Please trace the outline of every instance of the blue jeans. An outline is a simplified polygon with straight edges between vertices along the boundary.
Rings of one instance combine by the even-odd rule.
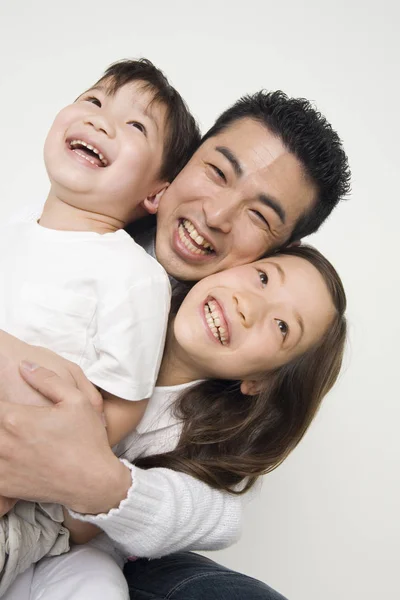
[[[142,559],[126,564],[124,571],[129,587],[131,600],[285,600],[284,597],[266,585],[252,578],[230,570],[202,556],[187,552],[183,552],[170,555],[163,558],[150,560]]]

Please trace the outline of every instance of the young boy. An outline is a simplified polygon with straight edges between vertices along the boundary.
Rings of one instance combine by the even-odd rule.
[[[165,190],[190,157],[200,140],[198,128],[181,97],[164,76],[150,61],[144,59],[137,61],[123,61],[112,65],[95,85],[57,115],[45,142],[44,156],[51,187],[40,219],[7,225],[0,233],[0,328],[30,344],[46,347],[78,364],[92,382],[102,390],[109,442],[112,446],[132,430],[153,391],[162,355],[170,302],[170,289],[167,273],[124,230],[124,226],[148,213],[154,213]],[[60,507],[37,506],[19,502],[0,527],[0,538],[9,545],[11,538],[22,524],[28,539],[45,530],[44,523],[63,521]],[[28,566],[30,558],[26,547],[22,562],[16,546],[3,561],[0,552],[0,596],[19,572]],[[43,535],[31,554],[35,560],[47,553],[59,553],[68,549],[63,528],[54,543],[57,528],[51,535]]]
[[[0,236],[0,328],[29,343],[46,347],[78,364],[92,382],[104,391],[117,410],[106,415],[110,440],[121,438],[131,430],[129,414],[139,408],[128,401],[151,397],[162,355],[170,298],[170,288],[166,272],[124,230],[125,226],[148,212],[156,212],[159,201],[170,182],[184,165],[199,142],[199,133],[195,122],[179,94],[169,84],[164,75],[148,60],[119,62],[111,66],[95,85],[57,115],[45,141],[44,156],[51,187],[40,220],[12,225],[2,229]]]

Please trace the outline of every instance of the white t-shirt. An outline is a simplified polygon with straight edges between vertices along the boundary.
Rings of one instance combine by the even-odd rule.
[[[35,220],[3,226],[0,231],[0,328],[29,343],[46,347],[78,364],[93,383],[108,392],[127,400],[137,400],[150,397],[153,391],[163,352],[170,302],[170,285],[165,270],[151,257],[123,230],[105,234],[91,232],[59,231],[42,227]]]

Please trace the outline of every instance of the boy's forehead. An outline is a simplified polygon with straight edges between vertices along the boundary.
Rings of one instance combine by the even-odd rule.
[[[124,82],[121,82],[111,77],[106,79],[101,79],[85,91],[84,94],[91,91],[97,91],[102,93],[111,98],[119,94],[123,94],[128,97],[131,96],[132,101],[136,101],[140,98],[144,104],[150,105],[156,101],[156,93],[155,91],[148,82],[141,80],[136,80]]]

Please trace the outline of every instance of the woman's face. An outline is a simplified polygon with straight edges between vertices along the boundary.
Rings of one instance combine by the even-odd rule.
[[[304,259],[292,256],[280,256],[269,258],[214,274],[198,282],[187,295],[174,321],[174,332],[175,342],[188,363],[197,371],[199,377],[211,377],[241,380],[257,380],[268,371],[284,364],[307,350],[319,340],[326,330],[334,314],[333,303],[323,279],[317,269]]]

